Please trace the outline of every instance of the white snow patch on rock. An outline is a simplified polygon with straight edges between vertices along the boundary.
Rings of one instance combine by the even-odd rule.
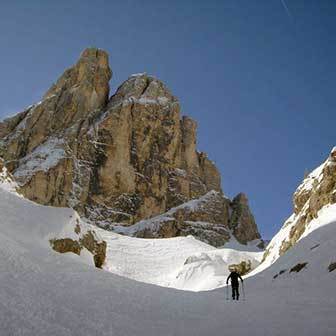
[[[35,172],[40,171],[47,171],[58,164],[60,160],[66,157],[65,149],[63,148],[64,142],[62,139],[54,138],[49,138],[46,142],[42,144],[37,147],[30,153],[19,161],[19,167],[15,171],[13,175],[20,181],[23,178],[31,177]]]
[[[0,189],[16,194],[16,195],[21,197],[17,191],[18,187],[18,184],[13,180],[6,167],[3,167],[2,171],[0,173]]]

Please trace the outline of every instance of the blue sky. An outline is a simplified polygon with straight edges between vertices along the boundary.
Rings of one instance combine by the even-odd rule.
[[[199,121],[198,148],[208,153],[210,158],[215,161],[221,172],[224,192],[231,197],[242,191],[247,194],[261,232],[265,238],[270,238],[280,227],[292,210],[292,194],[302,179],[305,170],[310,170],[321,163],[335,144],[336,100],[335,90],[336,60],[336,1],[286,0],[289,13],[285,9],[281,0],[251,0],[191,1],[183,0],[101,1],[72,0],[44,1],[5,1],[1,2],[0,23],[0,42],[2,47],[0,57],[0,118],[10,115],[37,101],[62,72],[76,61],[81,51],[90,45],[108,50],[113,74],[111,85],[113,92],[131,73],[146,72],[163,80],[180,101],[183,113]]]

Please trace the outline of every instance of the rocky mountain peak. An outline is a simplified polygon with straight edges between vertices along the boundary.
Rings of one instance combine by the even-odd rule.
[[[166,87],[164,83],[152,76],[150,76],[145,73],[139,73],[131,76],[118,88],[116,92],[111,98],[109,103],[109,107],[110,107],[117,103],[130,101],[135,100],[133,101],[141,99],[140,103],[147,104],[153,103],[157,103],[163,105],[170,103],[177,102],[177,99],[171,94],[170,90]]]
[[[105,107],[109,97],[109,82],[112,76],[112,72],[109,66],[109,60],[107,52],[94,48],[88,48],[82,52],[79,59],[75,65],[65,71],[57,81],[47,92],[43,97],[43,101],[54,97],[58,100],[56,104],[67,111],[67,115],[62,114],[60,109],[55,108],[68,120],[74,121],[83,117],[89,112],[97,109],[101,109]]]
[[[230,201],[223,196],[221,185],[221,176],[215,164],[208,157],[206,153],[197,151],[197,123],[188,116],[181,117],[180,103],[163,82],[145,73],[131,75],[109,98],[109,81],[112,75],[107,52],[98,49],[90,48],[83,51],[77,63],[65,71],[46,93],[42,101],[31,106],[17,115],[0,123],[0,153],[3,157],[6,165],[21,186],[21,192],[28,198],[42,204],[57,206],[70,206],[97,225],[111,229],[118,225],[130,226],[140,221],[155,217],[192,200],[200,199],[205,195],[213,195],[205,198],[207,211],[188,211],[182,216],[180,209],[169,225],[174,221],[174,230],[161,230],[162,235],[184,235],[192,232],[199,237],[205,237],[208,242],[215,239],[217,245],[228,239],[231,225],[238,240],[244,243],[260,237],[245,196],[241,194],[232,203],[232,219],[229,212]],[[198,220],[207,221],[206,225],[192,224]],[[204,234],[204,230],[210,230],[210,237]]]
[[[94,48],[88,48],[82,52],[76,64],[66,70],[47,92],[43,98],[46,98],[60,90],[65,90],[73,88],[77,86],[91,85],[93,88],[97,87],[97,91],[100,91],[96,84],[101,83],[105,90],[104,92],[106,100],[108,99],[108,89],[106,92],[106,88],[109,89],[109,81],[112,76],[112,72],[109,66],[109,58],[107,52]]]

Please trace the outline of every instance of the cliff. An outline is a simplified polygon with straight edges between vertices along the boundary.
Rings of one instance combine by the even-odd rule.
[[[161,81],[144,73],[133,75],[124,82],[110,98],[109,93],[109,84],[112,74],[107,53],[99,49],[91,48],[84,51],[75,65],[65,71],[46,93],[40,102],[31,106],[19,114],[0,123],[0,154],[4,159],[6,167],[12,173],[20,187],[20,192],[26,197],[41,204],[72,207],[82,216],[102,227],[112,229],[117,226],[130,226],[147,219],[160,215],[191,200],[199,199],[210,192],[216,193],[216,203],[206,217],[199,214],[185,215],[177,219],[179,228],[171,229],[165,236],[192,234],[202,238],[201,230],[190,229],[186,222],[198,222],[206,220],[207,228],[213,231],[215,223],[222,233],[210,242],[218,246],[218,241],[226,241],[229,233],[243,243],[260,238],[253,216],[249,210],[246,196],[242,194],[232,202],[223,196],[220,173],[207,154],[196,150],[197,123],[187,116],[181,116],[179,101]]]

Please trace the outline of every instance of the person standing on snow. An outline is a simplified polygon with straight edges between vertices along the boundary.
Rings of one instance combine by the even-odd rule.
[[[238,279],[240,279],[243,284],[243,280],[240,275],[236,270],[232,270],[226,281],[226,284],[228,284],[230,278],[231,279],[232,295],[232,299],[235,300],[239,300],[239,283]]]

